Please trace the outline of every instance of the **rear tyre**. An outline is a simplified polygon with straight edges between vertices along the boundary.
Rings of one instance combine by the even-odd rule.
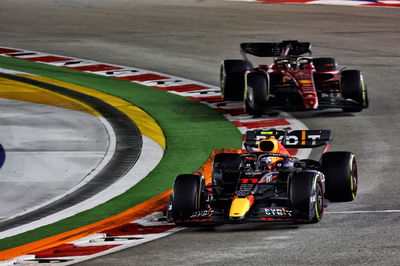
[[[265,113],[266,108],[268,104],[269,92],[269,78],[267,74],[259,73],[248,73],[246,80],[244,98],[244,106],[246,113],[252,115],[259,116]]]
[[[176,177],[173,188],[172,198],[172,217],[176,224],[185,226],[188,224],[178,221],[188,219],[192,215],[194,211],[200,210],[204,204],[203,192],[204,182],[199,175],[185,174]]]
[[[245,60],[224,60],[221,65],[220,74],[220,86],[221,90],[224,100],[231,101],[238,101],[243,100],[244,88],[245,84],[244,83],[244,76],[246,71],[252,69],[251,63]]]
[[[321,162],[321,171],[325,174],[326,190],[326,198],[334,202],[342,202],[351,201],[355,199],[357,194],[358,180],[358,176],[356,160],[355,155],[350,152],[327,152],[322,155]]]
[[[364,108],[368,107],[369,100],[368,99],[367,90],[364,83],[362,73],[358,70],[342,70],[340,77],[340,83],[342,96],[347,99],[351,99],[355,101],[361,105],[358,107],[349,107],[343,108],[343,111],[348,112],[360,112]]]
[[[335,59],[333,58],[314,58],[313,60],[313,64],[316,69],[316,72],[322,72],[337,71],[337,64]]]
[[[303,214],[306,221],[310,223],[316,223],[320,221],[323,215],[324,209],[324,197],[323,184],[320,177],[320,173],[308,171],[309,172],[303,172],[295,173],[291,180],[289,190],[289,195],[291,207],[295,210]]]

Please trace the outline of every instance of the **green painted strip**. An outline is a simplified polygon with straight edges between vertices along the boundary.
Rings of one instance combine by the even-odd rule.
[[[176,175],[183,173],[191,173],[193,169],[197,169],[203,164],[214,149],[224,147],[241,148],[241,136],[236,127],[216,112],[207,106],[186,98],[141,85],[125,81],[77,71],[23,60],[4,57],[0,57],[0,67],[26,72],[92,88],[121,98],[141,108],[150,114],[159,124],[164,131],[167,141],[167,148],[161,162],[147,177],[125,193],[95,208],[81,213],[53,224],[49,225],[5,239],[0,240],[0,250],[4,250],[34,241],[93,223],[119,213],[160,193],[170,188]]]

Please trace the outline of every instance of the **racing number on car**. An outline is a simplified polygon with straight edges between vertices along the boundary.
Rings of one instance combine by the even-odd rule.
[[[251,183],[253,184],[258,182],[258,179],[254,178],[242,178],[240,179],[241,183],[248,184],[246,183]]]

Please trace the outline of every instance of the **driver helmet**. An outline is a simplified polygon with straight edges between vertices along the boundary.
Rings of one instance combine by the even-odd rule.
[[[270,153],[278,153],[279,147],[279,142],[276,138],[272,137],[270,137],[267,139],[261,140],[258,145],[258,147],[261,152]]]
[[[273,164],[273,159],[270,157],[263,157],[262,159],[261,157],[260,163],[261,169],[271,169]]]
[[[268,153],[280,153],[279,148],[279,141],[274,137],[270,137],[267,139],[261,140],[258,145],[258,147],[261,152]],[[275,166],[275,162],[283,160],[280,158],[274,157],[267,156],[269,157],[264,157],[260,162],[261,167],[265,169],[271,169]]]

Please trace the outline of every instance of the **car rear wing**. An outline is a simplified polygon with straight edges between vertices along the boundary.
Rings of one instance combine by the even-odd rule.
[[[302,55],[307,54],[311,55],[311,44],[308,42],[299,42],[295,40],[291,41],[285,41],[278,43],[274,43],[270,42],[266,43],[240,43],[241,52],[246,59],[246,54],[250,54],[259,57],[269,57],[288,56],[292,55],[293,56],[298,56]]]
[[[279,140],[285,148],[314,148],[330,144],[332,139],[332,135],[330,130],[296,130],[289,132],[282,130],[264,130],[258,129],[256,130],[251,130],[246,132],[245,136],[244,145],[245,147],[249,146],[253,148],[257,148],[258,144],[261,140],[266,139],[272,136]]]

